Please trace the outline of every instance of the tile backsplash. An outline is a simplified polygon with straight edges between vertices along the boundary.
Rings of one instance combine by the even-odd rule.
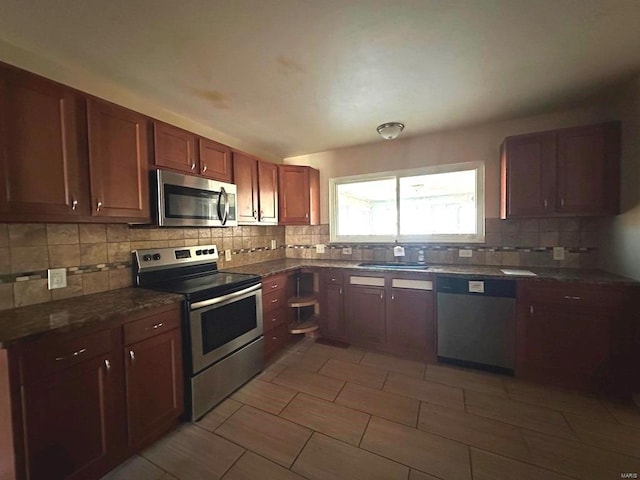
[[[118,224],[0,224],[0,310],[126,287],[132,285],[131,251],[137,249],[215,244],[220,252],[219,268],[229,268],[269,260],[284,258],[285,227],[279,226],[256,227],[250,226],[222,228],[184,228],[180,229],[156,228],[136,228]],[[68,286],[61,289],[47,290],[47,272],[48,268],[66,268]],[[224,262],[224,250],[232,250],[232,261]],[[278,248],[271,251],[271,240],[275,240]]]
[[[126,287],[132,285],[131,250],[138,249],[216,244],[220,252],[219,268],[230,268],[263,261],[285,258],[332,259],[359,261],[393,261],[393,244],[329,244],[329,226],[247,226],[223,228],[137,228],[119,224],[0,224],[0,310]],[[439,264],[505,265],[527,267],[541,266],[575,268],[596,268],[598,263],[600,220],[591,218],[504,220],[486,219],[486,243],[461,245],[405,244],[405,261],[418,261],[419,250],[423,252],[426,263]],[[68,287],[56,290],[47,290],[47,268],[66,268]],[[565,260],[555,261],[551,258],[554,245],[566,247]],[[472,257],[459,257],[460,248],[472,250]],[[327,244],[324,254],[316,253],[315,244]],[[232,250],[232,261],[224,262],[224,250]],[[345,246],[351,247],[352,254],[341,253]],[[270,249],[271,240],[276,240],[277,249]]]

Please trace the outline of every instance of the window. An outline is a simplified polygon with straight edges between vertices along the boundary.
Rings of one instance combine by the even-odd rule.
[[[330,230],[332,242],[388,242],[397,240],[407,242],[484,242],[484,166],[480,161],[460,164],[431,167],[420,169],[353,176],[330,179]]]

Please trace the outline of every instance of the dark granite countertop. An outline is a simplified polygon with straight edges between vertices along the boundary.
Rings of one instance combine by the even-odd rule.
[[[409,270],[409,272],[467,276],[477,278],[501,278],[550,280],[588,283],[597,284],[608,284],[632,286],[640,286],[640,282],[629,278],[616,275],[600,270],[546,268],[536,267],[500,266],[450,265],[431,265],[419,270]],[[266,276],[302,268],[341,268],[373,272],[380,272],[399,271],[393,269],[364,267],[358,266],[361,261],[322,260],[300,259],[282,259],[248,265],[224,270],[240,273],[247,273]],[[532,272],[537,276],[509,275],[503,273],[501,269],[524,270]]]
[[[181,295],[159,292],[138,288],[131,287],[111,291],[17,308],[0,312],[0,348],[6,348],[18,342],[56,331],[65,332],[97,323],[109,321],[124,315],[129,315],[155,307],[177,303],[184,299]]]

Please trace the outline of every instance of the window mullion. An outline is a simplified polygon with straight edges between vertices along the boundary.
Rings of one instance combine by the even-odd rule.
[[[400,217],[401,213],[400,204],[400,177],[396,175],[396,232],[396,241],[400,236],[400,221],[401,221]]]

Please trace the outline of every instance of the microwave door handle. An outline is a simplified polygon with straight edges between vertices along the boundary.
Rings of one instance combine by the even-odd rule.
[[[221,202],[223,195],[227,195],[223,187],[222,186],[218,195],[217,208],[217,213],[222,225],[226,224],[226,218],[222,216],[221,207]]]
[[[228,194],[224,188],[225,187],[221,187],[221,194],[223,194],[225,199],[225,211],[224,220],[222,224],[224,225],[227,223],[229,215],[230,207],[229,203]]]

